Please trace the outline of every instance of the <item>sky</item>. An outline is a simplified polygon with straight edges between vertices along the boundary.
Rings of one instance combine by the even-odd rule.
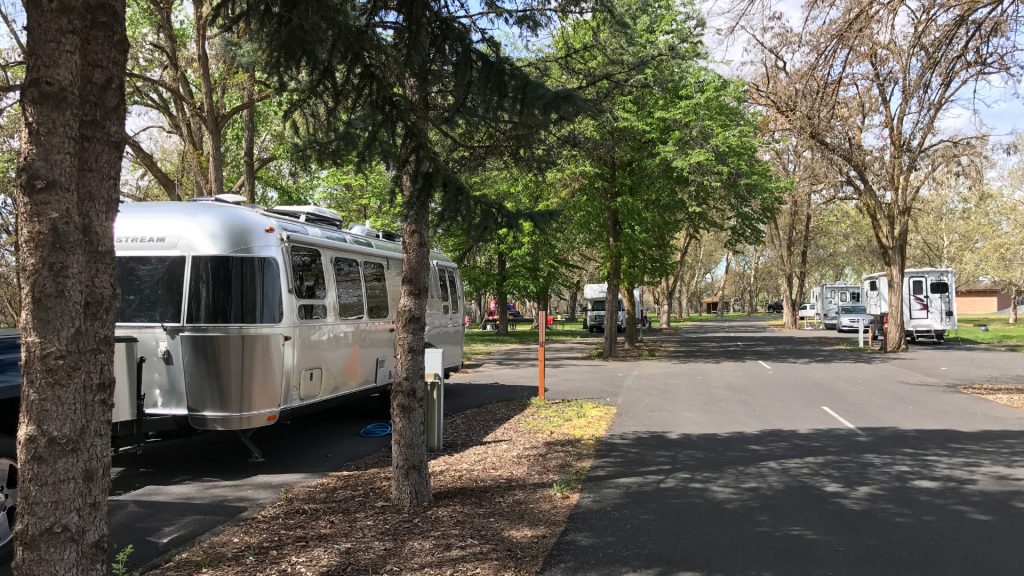
[[[1024,128],[1024,97],[1013,87],[998,81],[996,85],[983,86],[979,93],[980,97],[976,111],[959,106],[952,107],[940,120],[941,129],[950,133],[971,134],[982,132],[991,134],[995,140],[1007,140],[1014,133]],[[744,50],[747,40],[744,36],[722,37],[722,29],[726,23],[722,13],[731,0],[702,0],[701,4],[708,19],[708,28],[704,39],[713,57],[717,62],[716,67],[720,73],[730,76],[743,77],[742,63]],[[794,26],[801,21],[803,1],[799,0],[773,0],[774,9],[785,15]]]

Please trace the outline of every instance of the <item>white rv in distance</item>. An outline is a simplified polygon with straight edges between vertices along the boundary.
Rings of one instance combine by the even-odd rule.
[[[826,329],[834,329],[838,321],[839,306],[846,304],[860,304],[862,300],[862,291],[860,286],[838,282],[833,284],[826,284],[812,288],[810,301],[816,304],[817,310],[817,319],[822,322]]]
[[[587,309],[584,316],[583,328],[591,332],[602,332],[604,328],[606,299],[607,295],[607,283],[584,285],[583,296]],[[622,296],[618,294],[617,330],[621,332],[625,330],[625,308]],[[635,314],[639,314],[642,307],[640,289],[634,289],[634,295],[636,306]]]
[[[115,223],[117,274],[121,297],[115,334],[136,339],[137,353],[146,358],[138,388],[139,419],[175,421],[177,428],[242,431],[272,424],[292,414],[322,406],[348,393],[392,384],[395,364],[395,334],[403,256],[400,242],[361,226],[346,231],[336,213],[315,207],[280,207],[266,210],[217,201],[123,203]],[[431,256],[425,335],[429,347],[442,348],[445,372],[457,370],[461,366],[464,332],[461,284],[456,264],[436,251]]]
[[[957,329],[955,289],[955,274],[951,268],[905,269],[901,292],[903,300],[903,318],[906,337],[913,342],[923,339],[933,340],[938,343],[943,342],[947,331]],[[863,287],[868,315],[885,318],[889,312],[887,276],[883,272],[863,276]]]

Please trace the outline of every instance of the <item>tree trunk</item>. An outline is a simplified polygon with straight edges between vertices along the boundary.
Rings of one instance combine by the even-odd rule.
[[[577,312],[579,292],[575,285],[571,291],[570,290],[568,301],[568,322],[574,322],[577,320]]]
[[[403,509],[429,505],[432,500],[426,445],[424,405],[425,389],[423,384],[426,311],[430,273],[429,218],[431,199],[435,184],[430,155],[428,66],[426,62],[429,52],[429,33],[422,24],[426,19],[424,2],[411,1],[399,4],[399,11],[410,24],[407,28],[408,34],[397,39],[404,49],[407,74],[404,79],[404,92],[412,106],[411,119],[406,123],[403,137],[400,169],[403,198],[402,214],[403,230],[403,248],[402,287],[397,320],[395,381],[392,387],[392,503]]]
[[[495,311],[496,317],[496,329],[498,334],[503,335],[507,335],[508,331],[508,316],[507,311],[508,305],[507,292],[505,284],[507,267],[507,262],[504,254],[500,251],[497,256],[497,283],[496,288],[497,292],[496,297],[497,302]]]
[[[256,204],[256,179],[255,156],[255,138],[256,126],[255,122],[256,106],[254,101],[243,113],[244,135],[243,171],[244,183],[244,194],[249,204]],[[253,101],[254,97],[251,77],[248,78],[245,90],[245,97],[247,101]]]
[[[759,263],[761,257],[759,249],[755,248],[753,251],[753,257],[751,261],[751,266],[748,281],[748,295],[746,315],[751,316],[756,310],[757,288],[756,276]]]
[[[18,244],[21,270],[22,402],[18,436],[17,553],[14,569],[17,574],[95,575],[107,573],[107,500],[110,484],[110,429],[113,387],[113,339],[117,290],[114,278],[113,223],[118,207],[120,171],[125,142],[125,75],[128,45],[125,29],[125,3],[120,0],[26,2],[27,31],[26,70],[21,98],[23,126],[17,182]]]
[[[224,193],[223,155],[222,144],[222,130],[220,116],[214,96],[214,88],[211,76],[208,50],[207,45],[207,34],[209,27],[209,8],[206,0],[194,0],[195,24],[195,46],[198,64],[206,125],[207,136],[209,143],[207,150],[207,172],[209,191],[210,196],[216,196]]]
[[[632,286],[627,284],[621,287],[620,291],[623,297],[625,317],[625,328],[624,349],[632,349],[636,347],[638,340],[638,333],[636,316],[637,304]]]
[[[612,203],[607,210],[607,218],[609,242],[609,263],[604,326],[604,339],[603,358],[608,359],[617,355],[617,333],[618,299],[622,266],[621,237],[622,232],[618,209]]]
[[[888,295],[889,303],[888,324],[886,329],[885,352],[899,352],[907,350],[905,333],[903,292],[904,288],[905,254],[905,243],[901,246],[897,246],[887,250],[884,259],[886,263],[886,273],[888,284]]]
[[[727,280],[731,263],[731,253],[727,251],[726,256],[725,265],[717,297],[718,305],[717,315],[719,318],[723,318],[725,313],[723,305],[726,285]]]
[[[783,324],[786,329],[794,330],[798,328],[798,324],[797,305],[795,304],[794,289],[794,274],[784,274],[780,283],[782,290],[783,318]]]
[[[1011,303],[1008,323],[1015,326],[1018,322],[1018,307],[1017,303],[1020,296],[1020,289],[1016,286],[1011,289]]]
[[[473,297],[471,311],[472,319],[475,324],[480,324],[483,320],[483,312],[481,302],[482,297],[478,295]]]
[[[666,329],[671,327],[671,317],[673,310],[673,302],[675,294],[671,286],[671,282],[667,278],[662,280],[660,290],[660,297],[661,301],[659,307],[659,328]]]

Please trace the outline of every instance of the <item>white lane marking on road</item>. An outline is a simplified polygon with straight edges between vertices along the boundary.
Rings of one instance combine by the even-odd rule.
[[[852,424],[827,406],[820,407],[840,422],[847,427],[861,434],[864,434],[864,432]]]
[[[758,360],[759,363],[767,369],[771,370],[772,368],[768,365],[762,361]]]

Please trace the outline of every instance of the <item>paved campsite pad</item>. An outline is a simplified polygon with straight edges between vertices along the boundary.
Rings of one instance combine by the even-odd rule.
[[[566,403],[545,407],[514,401],[469,410],[445,423],[449,452],[432,460],[430,466],[435,505],[423,510],[402,513],[389,504],[390,479],[389,451],[385,450],[345,467],[321,480],[288,490],[278,503],[184,553],[151,574],[170,576],[201,574],[240,575],[283,574],[535,574],[562,529],[577,496],[576,487],[592,461],[596,440],[607,430],[615,409],[594,404]]]

